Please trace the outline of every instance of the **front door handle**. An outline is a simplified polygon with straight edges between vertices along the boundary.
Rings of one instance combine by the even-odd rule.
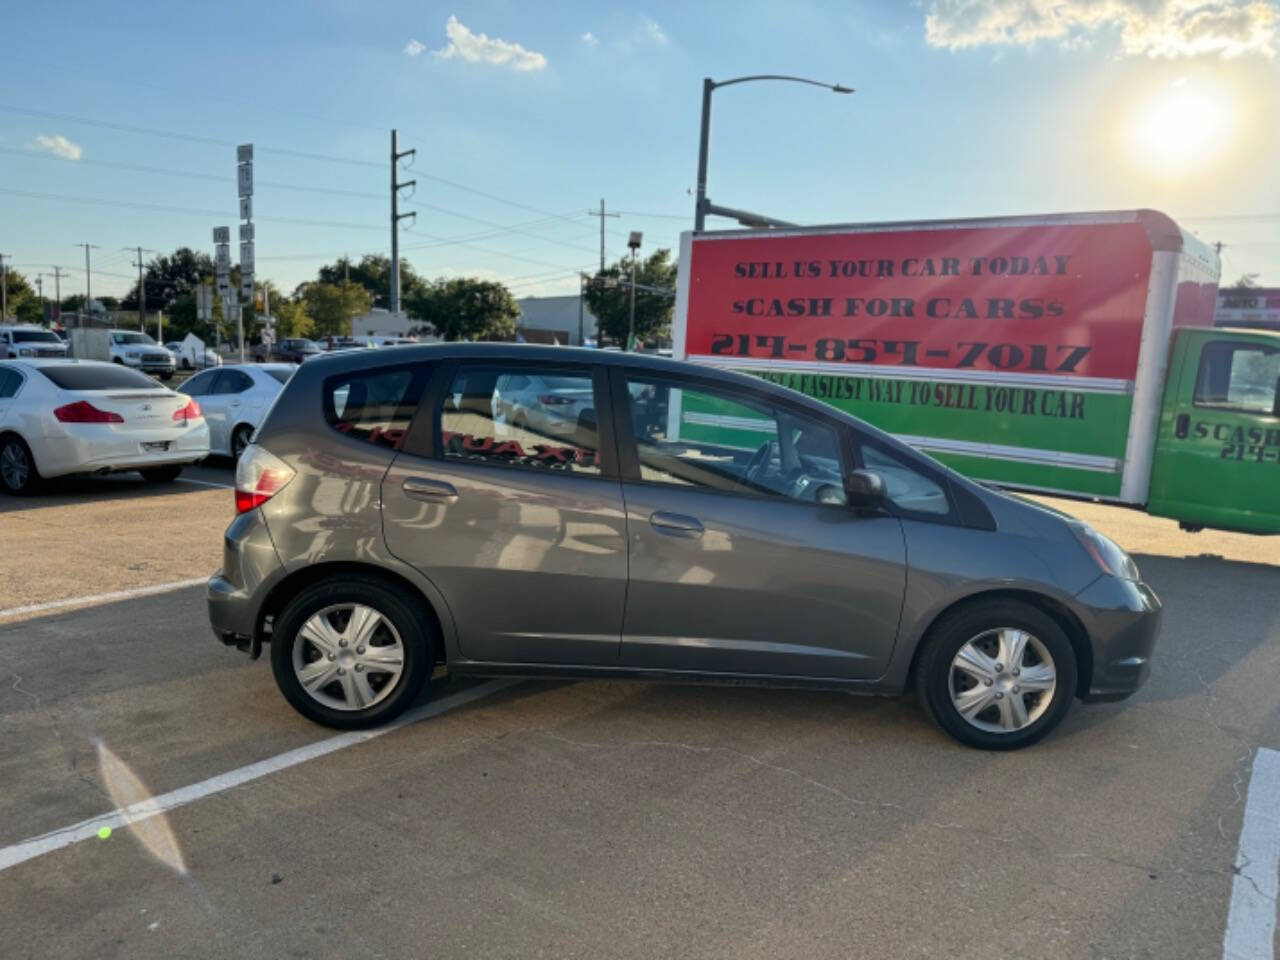
[[[453,502],[457,500],[458,494],[456,488],[450,483],[417,476],[405,477],[402,483],[402,490],[409,497],[422,500],[442,502]]]
[[[660,511],[650,515],[649,522],[656,531],[665,535],[690,538],[700,537],[704,531],[704,527],[695,517]]]

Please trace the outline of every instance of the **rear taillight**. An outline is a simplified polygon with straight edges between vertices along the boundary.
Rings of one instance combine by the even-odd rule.
[[[558,406],[571,404],[573,400],[567,397],[556,395],[538,395],[538,401],[542,404],[548,406]]]
[[[68,423],[124,423],[123,418],[117,413],[98,409],[86,401],[79,401],[56,408],[53,412],[56,419],[61,422]]]
[[[191,399],[185,406],[175,411],[172,418],[175,421],[184,421],[198,419],[203,415],[200,406],[195,400]]]
[[[294,477],[295,471],[276,456],[255,444],[249,444],[242,453],[236,465],[235,488],[236,513],[243,513],[256,508],[270,499],[287,485]]]

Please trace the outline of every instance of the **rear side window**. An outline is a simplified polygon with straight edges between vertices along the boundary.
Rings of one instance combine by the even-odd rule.
[[[331,377],[325,381],[324,400],[326,421],[335,429],[349,436],[392,449],[400,448],[421,396],[429,371],[429,367],[417,366],[356,371]]]
[[[7,399],[15,396],[22,382],[22,377],[14,371],[2,368],[0,368],[0,399]]]
[[[288,370],[271,369],[266,371],[267,374],[282,384],[287,383],[292,375],[292,371]]]
[[[142,373],[120,365],[106,363],[91,365],[74,364],[42,366],[36,368],[41,374],[60,388],[68,391],[155,388],[157,383]]]

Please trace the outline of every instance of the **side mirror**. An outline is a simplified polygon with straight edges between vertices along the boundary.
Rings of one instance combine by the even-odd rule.
[[[877,473],[864,469],[855,469],[846,476],[845,489],[849,505],[859,509],[873,508],[881,505],[886,495],[886,485],[884,479]]]

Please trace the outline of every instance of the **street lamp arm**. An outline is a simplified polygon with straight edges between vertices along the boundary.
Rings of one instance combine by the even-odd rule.
[[[712,89],[749,81],[772,80],[795,82],[821,87],[839,93],[851,93],[855,90],[836,84],[831,84],[804,78],[787,75],[769,75],[753,75],[734,78],[726,81],[712,81],[710,85]]]

